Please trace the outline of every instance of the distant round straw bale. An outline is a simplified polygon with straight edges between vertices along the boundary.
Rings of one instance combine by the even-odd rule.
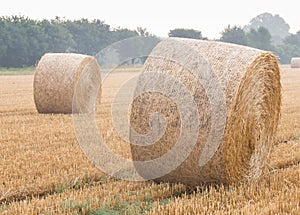
[[[132,156],[137,170],[143,178],[167,182],[178,182],[193,186],[215,183],[231,184],[246,180],[255,180],[261,175],[266,166],[266,161],[273,145],[281,109],[281,89],[279,68],[276,56],[271,53],[247,47],[212,41],[205,41],[188,39],[170,38],[161,42],[154,48],[146,61],[142,72],[137,83],[135,97],[132,103],[130,114],[130,120],[132,128],[130,135]],[[190,95],[196,105],[196,114],[192,112],[188,102]],[[197,133],[192,129],[198,126],[190,123],[197,122],[198,119],[199,124]],[[196,135],[195,144],[191,146],[190,140]],[[156,134],[157,139],[147,136],[148,133]],[[169,160],[164,160],[162,156],[169,157]],[[161,113],[165,119],[156,114]],[[208,156],[213,151],[211,158]],[[175,165],[178,161],[180,165]],[[186,87],[178,87],[182,85]]]
[[[73,107],[73,113],[81,112],[82,113],[94,112],[95,104],[93,104],[94,98],[98,92],[97,88],[99,88],[101,80],[100,72],[100,68],[95,58],[91,56],[71,53],[47,53],[40,60],[36,68],[34,76],[34,99],[37,110],[40,113],[61,113],[68,114],[72,113],[72,105]],[[77,89],[75,102],[72,104],[75,89]],[[76,86],[78,82],[82,86]],[[77,79],[83,79],[79,82]]]
[[[298,58],[292,58],[291,61],[291,68],[300,68],[300,57]]]

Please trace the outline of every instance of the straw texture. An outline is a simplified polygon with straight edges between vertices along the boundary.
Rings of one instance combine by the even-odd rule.
[[[95,95],[98,91],[98,87],[101,81],[100,70],[99,66],[94,57],[79,54],[67,53],[47,53],[40,60],[36,68],[34,76],[34,99],[37,110],[40,113],[63,113],[68,114],[72,113],[72,106],[73,104],[73,112],[76,113],[78,112],[85,113],[93,112],[95,106],[93,103]],[[76,88],[77,88],[76,97],[74,104],[72,103]],[[80,87],[76,84],[80,82]],[[78,78],[82,79],[79,82]]]
[[[180,114],[180,106],[168,96],[154,90],[142,93],[138,93],[164,85],[159,82],[159,76],[166,75],[184,84],[192,96],[197,108],[200,125],[195,144],[188,156],[183,163],[163,176],[159,177],[156,181],[180,182],[192,186],[196,186],[204,184],[217,183],[231,184],[246,180],[255,180],[261,175],[265,167],[266,160],[274,142],[274,138],[280,114],[281,100],[281,89],[279,68],[276,57],[271,53],[246,47],[230,44],[211,41],[205,41],[186,39],[170,38],[161,42],[155,47],[145,63],[143,71],[137,83],[136,97],[132,103],[130,115],[131,126],[135,131],[130,134],[131,142],[143,141],[134,133],[146,134],[154,128],[150,126],[157,123],[159,129],[165,128],[164,132],[153,145],[131,145],[133,160],[138,161],[154,160],[166,154],[172,150],[181,134],[180,132],[183,126]],[[211,159],[204,165],[199,165],[199,160],[206,144],[214,144],[213,139],[209,141],[211,132],[214,139],[221,138],[220,144]],[[212,95],[221,96],[214,88],[217,80],[223,93],[225,109],[215,104],[216,108],[212,108]],[[136,167],[141,176],[147,178],[157,170],[137,165]],[[190,149],[183,148],[174,153],[174,162]],[[170,82],[165,82],[164,86],[173,92],[177,90]],[[225,110],[225,117],[217,120],[212,116]],[[207,72],[213,73],[214,80],[202,80]],[[225,124],[225,129],[211,131],[212,125],[217,129],[220,124]],[[164,120],[150,116],[158,112],[164,116]],[[157,79],[144,74],[158,72]],[[166,164],[161,162],[162,170]],[[185,51],[187,46],[191,51]],[[199,56],[202,60],[196,61]],[[201,82],[208,83],[204,86]],[[192,121],[194,116],[189,116]],[[175,59],[181,59],[179,63]],[[203,65],[203,59],[207,63]],[[208,64],[210,70],[206,69]]]
[[[292,58],[291,61],[291,68],[300,68],[300,58]]]

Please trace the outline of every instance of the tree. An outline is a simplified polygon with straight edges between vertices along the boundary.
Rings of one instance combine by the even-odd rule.
[[[202,35],[201,31],[196,30],[192,29],[176,28],[177,29],[170,30],[168,34],[169,37],[177,37],[184,38],[201,39],[205,39],[207,38],[203,38]]]
[[[245,33],[241,27],[235,26],[231,27],[229,24],[221,34],[221,36],[220,41],[232,43],[242,45],[247,45],[247,38]]]
[[[285,64],[289,64],[291,60],[292,57],[300,57],[300,32],[299,30],[296,34],[292,34],[287,37],[284,39],[284,43],[279,45],[275,46],[274,52],[280,57],[280,62]]]
[[[7,28],[6,19],[3,17],[1,17],[0,20],[0,65],[3,66],[5,61],[7,51],[9,47],[8,46],[7,41],[9,37],[9,33]]]
[[[286,23],[284,19],[278,15],[273,15],[269,13],[264,13],[257,16],[251,20],[249,24],[244,27],[244,31],[248,33],[252,30],[251,29],[257,30],[261,27],[262,27],[266,28],[269,32],[271,34],[273,43],[276,44],[282,43],[285,37],[289,36],[289,32],[290,26]]]
[[[41,56],[46,52],[48,45],[45,39],[46,36],[38,21],[32,20],[28,18],[26,18],[22,24],[21,28],[23,28],[24,32],[24,36],[26,39],[28,43],[27,61],[25,65],[35,65],[40,57]]]
[[[134,64],[137,59],[135,58],[139,58],[140,61],[143,62],[145,61],[146,57],[150,54],[151,50],[155,47],[160,40],[160,39],[154,36],[145,37],[141,36],[135,36],[137,37],[132,37],[127,39],[127,40],[121,42],[114,45],[115,49],[118,50],[120,62],[122,63],[129,64]]]
[[[51,21],[45,20],[41,21],[39,24],[43,30],[44,34],[43,39],[46,44],[46,52],[64,52],[70,47],[75,46],[75,42],[71,34],[68,30],[64,25],[64,21],[62,21],[57,17],[53,20],[49,20]]]
[[[257,31],[255,29],[251,29],[249,33],[246,34],[248,39],[248,45],[252,47],[264,50],[270,50],[272,49],[271,40],[271,36],[269,32],[266,28],[262,27],[259,27]]]
[[[75,46],[74,48],[77,52],[85,54],[94,55],[107,46],[113,42],[110,30],[110,26],[99,20],[90,21],[86,19],[80,19],[82,20],[70,21],[69,20],[65,23],[66,29],[71,33],[72,37],[75,42]]]
[[[24,23],[25,21],[26,23],[26,18],[22,17],[14,16],[9,17],[3,18],[3,25],[1,31],[6,32],[4,33],[6,34],[2,35],[2,40],[5,45],[6,49],[5,48],[5,53],[2,55],[0,60],[1,66],[8,67],[12,67],[23,66],[28,64],[28,53],[30,52],[28,38],[24,27],[22,27]]]
[[[299,30],[296,34],[292,34],[285,38],[284,43],[286,44],[295,45],[300,47],[300,32]]]
[[[137,26],[137,31],[139,35],[140,36],[145,37],[152,36],[147,30],[146,28],[138,27]]]
[[[50,20],[43,20],[41,21],[33,20],[23,16],[11,16],[9,17],[0,17],[0,67],[19,67],[35,65],[42,55],[47,52],[68,52],[70,51],[84,54],[95,55],[101,50],[115,42],[132,37],[140,36],[140,40],[136,40],[129,47],[125,47],[121,50],[112,50],[107,57],[111,58],[110,63],[115,62],[120,56],[123,59],[136,53],[140,53],[147,54],[158,42],[158,38],[152,35],[144,28],[140,27],[136,30],[122,29],[111,29],[109,25],[100,20],[94,20],[90,21],[86,19],[76,20],[73,21],[57,18]],[[135,48],[132,50],[129,48]]]
[[[133,37],[135,37],[139,36],[139,33],[137,31],[133,31],[129,29],[125,28],[117,28],[112,31],[112,34],[113,42],[115,42],[126,39]]]
[[[280,57],[280,62],[283,64],[289,64],[291,60],[292,57],[300,57],[300,47],[295,45],[287,44],[281,44],[276,46],[275,47],[273,51],[273,52]]]

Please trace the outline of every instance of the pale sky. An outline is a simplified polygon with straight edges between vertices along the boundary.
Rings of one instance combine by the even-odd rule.
[[[146,28],[150,32],[162,37],[166,37],[170,29],[179,28],[191,28],[202,31],[202,35],[212,39],[220,38],[220,32],[228,25],[236,25],[243,26],[249,23],[252,18],[262,13],[267,12],[274,14],[279,14],[291,27],[290,32],[294,33],[300,29],[300,14],[297,1],[293,0],[247,0],[249,1],[227,0],[222,1],[212,0],[199,1],[193,0],[176,1],[150,0],[145,1],[139,0],[129,0],[125,1],[109,0],[47,0],[2,0],[0,4],[0,16],[13,15],[24,15],[34,19],[51,19],[56,16],[63,17],[67,19],[78,19],[82,18],[93,19],[99,19],[113,27],[122,27],[131,29],[135,29],[139,26]]]

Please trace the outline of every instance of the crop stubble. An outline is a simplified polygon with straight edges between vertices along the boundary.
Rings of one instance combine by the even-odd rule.
[[[108,179],[86,159],[76,142],[71,115],[38,115],[35,109],[32,93],[32,76],[0,76],[0,148],[1,152],[0,163],[0,196],[1,200],[0,213],[20,214],[45,213],[78,213],[79,209],[85,211],[99,209],[108,210],[123,210],[129,212],[140,212],[149,210],[151,214],[164,213],[179,214],[191,212],[222,214],[243,212],[269,214],[283,212],[297,214],[300,210],[300,163],[300,69],[291,69],[287,66],[281,66],[282,73],[283,99],[282,115],[276,140],[276,146],[272,153],[269,163],[269,173],[263,176],[258,183],[237,185],[228,188],[222,187],[216,188],[212,187],[189,194],[185,194],[187,188],[183,185],[155,184],[151,182],[127,182]],[[110,98],[102,98],[107,104],[107,108],[100,109],[100,114],[109,110]],[[108,83],[103,88],[113,93],[116,88]],[[129,73],[119,73],[118,78],[128,78]],[[100,126],[104,126],[98,118]],[[107,122],[109,128],[111,122]]]

